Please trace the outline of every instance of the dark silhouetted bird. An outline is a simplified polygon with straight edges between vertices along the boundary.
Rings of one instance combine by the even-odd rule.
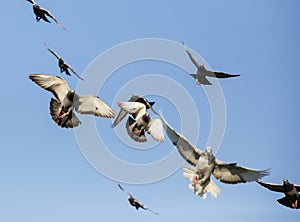
[[[33,7],[33,11],[36,16],[36,21],[40,22],[40,19],[42,19],[46,22],[50,23],[49,19],[46,16],[50,17],[56,23],[63,29],[66,31],[66,30],[58,20],[47,10],[41,7],[36,3],[35,4],[34,0],[26,0],[31,3]]]
[[[58,125],[64,128],[70,128],[77,127],[81,123],[73,111],[75,109],[78,113],[83,114],[90,114],[107,118],[113,118],[115,115],[114,111],[104,102],[97,96],[91,95],[80,96],[75,93],[75,91],[70,89],[66,81],[60,77],[43,74],[32,74],[28,76],[31,80],[44,89],[53,93],[56,99],[51,98],[50,105],[50,114],[52,118],[56,123]]]
[[[128,198],[129,203],[133,206],[138,210],[140,208],[145,209],[143,210],[147,210],[157,215],[158,215],[158,213],[152,210],[146,206],[136,199],[129,193],[119,184],[118,183],[118,187],[124,192],[125,192]]]
[[[161,117],[163,122],[166,127],[166,132],[168,136],[171,141],[177,148],[182,157],[189,163],[196,168],[192,168],[186,165],[183,167],[184,173],[183,172],[184,177],[190,180],[189,188],[194,191],[195,194],[200,196],[205,199],[207,192],[210,192],[212,197],[217,197],[221,190],[210,178],[211,174],[217,179],[224,183],[231,184],[243,183],[248,182],[255,181],[269,174],[268,170],[256,170],[243,167],[237,165],[237,163],[229,163],[223,162],[219,160],[214,156],[210,147],[207,147],[204,152],[197,148],[193,145],[185,138],[171,127],[161,115]]]
[[[196,79],[196,84],[199,85],[201,84],[206,85],[212,85],[211,82],[205,77],[222,78],[227,78],[241,76],[238,74],[230,74],[222,72],[212,71],[206,69],[203,64],[199,64],[188,49],[185,46],[183,42],[182,42],[188,55],[193,64],[197,67],[197,73],[193,74],[190,74],[192,77]]]
[[[260,180],[257,181],[259,184],[263,186],[272,191],[284,193],[285,195],[286,196],[282,198],[277,200],[279,203],[287,207],[295,209],[299,209],[300,208],[299,199],[300,185],[297,185],[289,183],[288,179],[284,179],[283,182],[283,184],[277,184],[264,182]]]
[[[68,75],[71,76],[70,71],[69,73],[69,68],[79,79],[83,80],[83,78],[78,74],[76,72],[71,66],[64,61],[62,57],[58,55],[55,51],[47,47],[45,43],[45,46],[48,50],[50,52],[58,59],[58,65],[60,69],[61,74],[62,73],[65,72],[67,76]]]

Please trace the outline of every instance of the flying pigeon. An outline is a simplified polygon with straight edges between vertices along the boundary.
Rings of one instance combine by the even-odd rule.
[[[134,141],[139,142],[146,142],[147,140],[145,133],[146,132],[152,136],[152,138],[158,141],[163,142],[164,140],[164,132],[163,125],[161,119],[157,118],[155,119],[151,119],[149,114],[146,110],[146,105],[142,103],[138,102],[118,102],[118,106],[125,111],[133,115],[134,119],[130,117],[127,121],[126,125],[126,129],[128,134]]]
[[[214,156],[210,147],[208,147],[203,151],[197,148],[193,145],[185,138],[171,127],[161,115],[162,122],[166,128],[166,132],[173,145],[175,145],[181,155],[187,162],[196,167],[194,168],[185,165],[183,169],[184,173],[183,174],[184,177],[190,180],[189,188],[194,191],[195,194],[200,196],[205,199],[208,192],[210,193],[213,198],[217,197],[221,190],[210,178],[211,174],[217,179],[224,183],[231,184],[243,183],[255,181],[269,174],[269,170],[256,170],[243,167],[237,165],[237,163],[229,163],[223,162],[219,160]]]
[[[33,7],[33,11],[36,16],[36,21],[39,22],[41,18],[42,19],[46,22],[51,23],[47,17],[45,16],[48,16],[56,22],[54,23],[57,23],[62,29],[66,31],[66,30],[58,20],[47,10],[41,7],[36,3],[35,4],[34,0],[26,0],[31,3]]]
[[[279,192],[281,192],[285,194],[285,197],[282,198],[277,200],[279,203],[287,207],[295,209],[300,209],[299,199],[300,185],[297,185],[289,183],[288,179],[284,179],[283,182],[283,184],[277,184],[264,182],[260,180],[256,181],[261,185],[272,191]]]
[[[153,104],[154,106],[155,102],[149,102],[146,98],[139,96],[135,95],[131,95],[131,96],[128,101],[129,102],[139,102],[145,105],[146,107],[146,109],[150,109],[157,115],[158,115],[156,111],[153,108]],[[116,127],[119,123],[120,122],[124,119],[127,114],[127,112],[123,109],[122,108],[119,112],[112,125],[112,128]]]
[[[83,78],[78,75],[74,69],[68,64],[64,61],[62,57],[58,55],[55,51],[47,47],[45,43],[45,46],[48,50],[50,52],[58,59],[58,65],[60,69],[61,74],[62,73],[65,72],[67,76],[68,75],[71,76],[70,71],[69,73],[69,68],[79,79],[83,80]]]
[[[141,202],[136,199],[129,193],[119,184],[118,185],[118,186],[121,190],[127,194],[129,203],[130,203],[130,205],[134,206],[136,209],[137,211],[140,207],[141,208],[145,210],[147,210],[157,215],[158,215],[158,213],[152,210],[146,206],[141,203]]]
[[[197,67],[197,73],[195,74],[190,74],[192,77],[196,79],[196,84],[199,85],[201,84],[206,85],[212,85],[211,82],[205,77],[223,78],[227,78],[241,76],[238,74],[230,74],[222,72],[211,71],[206,69],[203,64],[199,64],[188,49],[185,47],[184,42],[182,42],[188,55],[193,64]]]
[[[114,111],[104,102],[96,96],[90,95],[80,96],[75,93],[75,91],[70,89],[66,81],[60,77],[43,74],[32,74],[28,76],[31,80],[44,89],[51,92],[56,98],[51,98],[50,105],[50,114],[57,125],[61,126],[63,128],[70,128],[77,127],[81,123],[73,111],[75,109],[78,113],[85,114],[90,114],[107,118],[113,118],[115,115]]]

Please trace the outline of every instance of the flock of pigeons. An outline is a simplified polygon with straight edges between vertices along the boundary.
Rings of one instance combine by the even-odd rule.
[[[276,184],[264,182],[259,179],[269,174],[269,169],[263,170],[256,170],[240,166],[235,163],[227,163],[218,159],[213,155],[211,147],[207,147],[203,152],[192,144],[182,135],[172,128],[162,115],[157,113],[153,108],[154,102],[149,102],[147,99],[137,95],[131,95],[128,101],[118,102],[120,110],[111,127],[115,127],[129,114],[126,123],[126,130],[129,137],[133,140],[140,143],[147,141],[146,134],[150,134],[152,138],[160,142],[164,142],[164,133],[165,131],[173,145],[177,147],[179,153],[186,161],[194,167],[186,165],[183,168],[183,176],[190,180],[189,187],[196,195],[206,198],[208,192],[215,198],[219,194],[221,190],[211,179],[211,174],[217,179],[224,183],[233,184],[251,182],[255,181],[261,185],[273,191],[284,193],[284,197],[276,201],[289,208],[300,209],[299,198],[300,185],[291,184],[287,179],[283,179],[283,184]],[[115,118],[115,112],[111,107],[98,97],[93,95],[87,95],[81,96],[75,93],[75,90],[70,88],[65,80],[58,76],[53,76],[45,74],[30,74],[29,78],[42,88],[52,93],[55,98],[51,98],[50,103],[50,114],[54,122],[59,126],[63,128],[73,128],[79,126],[81,122],[73,111],[83,114],[90,114],[106,118]],[[240,76],[237,74],[231,74],[207,70],[203,64],[199,64],[182,42],[184,48],[191,62],[195,65],[197,69],[196,73],[190,75],[196,80],[196,84],[201,85],[212,85],[208,78],[228,78]],[[48,10],[44,9],[32,0],[26,0],[33,4],[33,10],[37,21],[43,20],[50,23],[48,16],[62,28],[66,30]],[[54,50],[47,48],[58,60],[58,64],[61,73],[65,72],[68,76],[71,70],[80,80],[84,80],[81,76],[57,54]],[[129,203],[137,209],[141,208],[156,213],[136,199],[119,184],[118,187],[127,194]],[[153,119],[147,110],[151,110],[158,117]]]

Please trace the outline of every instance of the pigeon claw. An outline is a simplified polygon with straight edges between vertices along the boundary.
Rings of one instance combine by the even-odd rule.
[[[60,116],[62,110],[61,106],[59,109],[58,107],[57,116]]]
[[[199,180],[197,176],[195,176],[192,181],[194,184],[201,184],[202,180],[200,178]]]
[[[135,129],[134,132],[135,135],[139,136],[141,132],[141,130]]]
[[[294,204],[293,202],[292,204],[292,208],[297,208],[298,206],[298,200],[295,200]]]
[[[63,114],[58,117],[61,118],[61,119],[70,114],[68,113],[70,112],[65,112],[67,113],[63,113]]]

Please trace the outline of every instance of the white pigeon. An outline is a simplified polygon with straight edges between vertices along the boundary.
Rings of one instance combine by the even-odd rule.
[[[78,113],[85,114],[90,114],[107,118],[114,118],[115,114],[111,107],[110,107],[98,97],[93,95],[89,95],[81,96],[77,95],[74,90],[71,90],[65,80],[58,76],[53,76],[45,74],[32,74],[28,76],[31,80],[44,89],[53,93],[56,99],[51,98],[50,105],[50,114],[52,118],[57,124],[63,128],[70,128],[77,127],[81,123],[73,111],[75,109]]]
[[[130,137],[134,140],[138,142],[143,142],[147,141],[146,137],[145,136],[145,132],[146,132],[152,136],[152,138],[158,141],[163,142],[164,140],[164,132],[163,125],[161,119],[157,118],[155,119],[151,119],[149,114],[146,110],[146,105],[142,103],[138,102],[118,102],[118,106],[122,109],[128,113],[132,114],[134,117],[134,119],[130,117],[129,118],[126,125],[127,132]]]
[[[197,148],[193,145],[185,138],[171,127],[161,115],[162,122],[166,127],[166,132],[168,136],[171,141],[177,148],[182,157],[188,162],[196,168],[189,167],[186,164],[183,168],[184,173],[183,174],[184,177],[190,180],[189,188],[193,190],[195,194],[200,196],[205,199],[207,193],[210,193],[213,198],[217,197],[221,190],[210,178],[211,174],[216,178],[222,182],[230,184],[244,183],[249,182],[256,181],[269,174],[269,169],[265,170],[256,170],[243,167],[239,166],[235,163],[226,163],[219,160],[214,156],[210,147],[207,147],[204,152]]]

